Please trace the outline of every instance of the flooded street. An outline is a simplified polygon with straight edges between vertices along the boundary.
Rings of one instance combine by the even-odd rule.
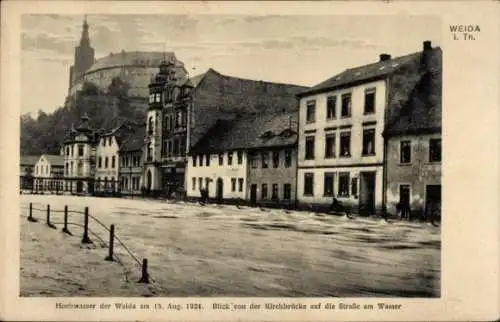
[[[21,296],[28,296],[173,296],[328,297],[440,297],[441,240],[440,229],[427,223],[387,222],[378,219],[337,217],[312,213],[209,204],[205,206],[193,203],[171,203],[164,201],[58,196],[21,195]],[[53,210],[60,211],[67,205],[70,211],[83,211],[85,206],[89,207],[90,213],[107,227],[115,225],[116,235],[137,259],[148,258],[151,281],[150,285],[136,283],[141,273],[139,264],[129,255],[121,244],[115,241],[115,253],[120,262],[103,261],[107,253],[108,231],[91,218],[89,224],[93,246],[81,246],[82,226],[69,225],[72,237],[61,232],[63,212],[52,213],[51,220],[59,229],[52,229],[45,224],[47,203]],[[26,220],[30,201],[37,210],[32,213],[40,222],[32,223]],[[70,213],[69,223],[83,224],[83,215]]]

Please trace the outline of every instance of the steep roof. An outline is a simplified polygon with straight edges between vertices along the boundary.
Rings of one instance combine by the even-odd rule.
[[[215,153],[228,150],[248,149],[267,148],[294,145],[297,141],[297,134],[298,114],[294,113],[280,114],[271,114],[248,118],[242,118],[230,121],[225,120],[221,120],[217,122],[195,146],[191,149],[190,154],[203,153]]]
[[[432,132],[430,133],[440,132],[442,127],[442,52],[440,48],[436,48],[429,57],[427,69],[421,73],[410,93],[408,99],[399,107],[393,106],[394,113],[387,123],[384,135],[388,136],[392,136],[400,134],[416,134],[426,132]]]
[[[198,85],[202,80],[206,74],[207,73],[203,73],[189,78],[189,80],[191,83],[193,87],[199,86]]]
[[[44,157],[51,165],[52,166],[56,166],[63,167],[64,165],[64,156],[59,155],[55,155],[43,154],[42,157]]]
[[[33,166],[37,163],[40,158],[40,156],[38,155],[21,155],[20,158],[20,165],[29,165]]]
[[[101,132],[101,137],[114,136],[119,146],[121,147],[123,143],[127,141],[130,137],[135,135],[135,133],[144,129],[146,125],[142,122],[138,122],[127,118],[120,118],[116,123],[118,124],[109,130]],[[142,134],[144,139],[144,131]]]
[[[143,148],[146,130],[146,126],[143,126],[136,128],[136,130],[132,132],[124,139],[123,140],[121,145],[120,146],[120,152],[128,152],[139,151]]]
[[[402,68],[407,64],[412,62],[420,56],[420,52],[410,54],[406,55],[357,67],[348,69],[316,85],[303,92],[299,93],[299,97],[331,90],[337,88],[349,86],[358,83],[370,81],[370,80],[384,78],[392,74]]]

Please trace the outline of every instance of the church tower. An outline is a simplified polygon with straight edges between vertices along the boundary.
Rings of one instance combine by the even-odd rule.
[[[82,28],[82,32],[80,41],[79,45],[75,48],[74,65],[70,69],[70,87],[74,84],[81,79],[82,75],[94,64],[95,58],[95,53],[94,48],[92,48],[90,44],[89,31],[89,27],[86,16],[85,16]]]
[[[170,93],[167,89],[171,87],[171,84],[175,84],[175,66],[173,62],[169,61],[164,61],[160,64],[158,73],[154,76],[149,85],[149,97],[146,129],[144,160],[145,169],[142,186],[151,191],[161,190],[163,185],[163,171],[161,167],[162,150],[163,122],[163,109]]]

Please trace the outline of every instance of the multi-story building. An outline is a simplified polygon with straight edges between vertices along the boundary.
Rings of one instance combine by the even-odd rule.
[[[145,190],[162,190],[168,194],[172,191],[184,191],[187,185],[185,173],[186,161],[186,153],[204,137],[207,131],[211,128],[220,120],[233,120],[238,118],[280,112],[297,111],[297,101],[295,95],[306,87],[293,85],[256,81],[222,75],[212,69],[203,74],[190,79],[177,77],[173,70],[174,62],[164,62],[160,67],[159,73],[150,84],[150,95],[146,137],[144,186]]]
[[[145,132],[145,126],[142,126],[132,133],[120,146],[119,153],[120,157],[119,178],[121,187],[120,189],[123,194],[137,194],[141,193],[141,178],[143,170],[143,159],[142,161]]]
[[[222,120],[216,123],[206,134],[191,150],[188,157],[187,176],[187,197],[201,197],[201,189],[206,189],[210,198],[221,200],[236,199],[243,199],[253,204],[292,204],[295,199],[296,165],[297,116],[294,112],[286,114],[271,114],[248,118],[242,118],[232,121]]]
[[[34,168],[35,169],[34,173],[35,187],[38,190],[63,191],[64,164],[64,155],[54,155],[42,154],[36,164]]]
[[[95,172],[96,144],[98,137],[98,133],[90,127],[89,118],[86,114],[82,118],[82,123],[76,129],[72,128],[69,132],[64,142],[64,166],[65,190],[78,193],[93,193],[94,189],[94,184],[93,184]]]
[[[388,123],[384,136],[387,142],[386,189],[387,211],[391,214],[397,214],[397,204],[410,206],[412,218],[433,219],[441,219],[441,175],[442,145],[441,141],[442,121],[442,52],[436,49],[429,58],[429,66],[416,85],[411,98],[405,105],[392,116],[392,120]]]
[[[395,58],[387,54],[381,54],[379,62],[349,69],[299,94],[300,104],[298,176],[297,180],[298,198],[300,204],[319,207],[328,207],[335,198],[354,211],[365,214],[372,214],[384,209],[386,205],[385,192],[384,164],[386,163],[387,147],[383,135],[388,120],[392,121],[396,112],[407,103],[419,81],[427,71],[430,57],[441,49],[432,49],[430,42],[425,41],[423,51]]]

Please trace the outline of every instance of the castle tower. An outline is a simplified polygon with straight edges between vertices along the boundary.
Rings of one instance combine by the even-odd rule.
[[[90,44],[89,31],[89,27],[86,16],[85,16],[82,28],[82,32],[79,45],[75,49],[75,54],[74,65],[70,69],[70,88],[76,82],[81,79],[84,73],[94,64],[95,58],[95,52]]]
[[[144,160],[145,170],[142,182],[143,187],[147,190],[161,190],[163,183],[163,171],[160,166],[162,154],[161,148],[163,125],[163,108],[165,103],[168,99],[169,91],[167,89],[173,85],[170,84],[175,84],[175,66],[173,62],[168,61],[164,61],[160,64],[158,74],[154,76],[149,85],[149,97],[147,119],[146,124],[145,151]]]

